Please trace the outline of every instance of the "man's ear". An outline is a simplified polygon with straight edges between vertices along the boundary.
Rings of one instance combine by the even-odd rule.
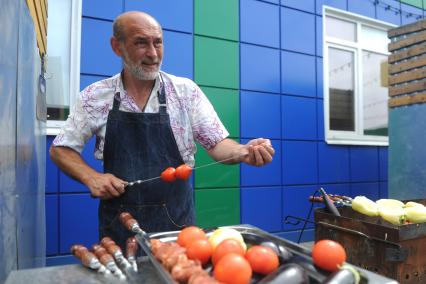
[[[120,47],[120,41],[116,38],[113,36],[112,38],[111,36],[110,42],[112,49],[117,56],[122,57],[122,53]]]

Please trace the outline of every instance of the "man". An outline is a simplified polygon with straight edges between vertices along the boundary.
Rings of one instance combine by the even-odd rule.
[[[161,26],[155,19],[146,13],[133,11],[118,16],[113,25],[113,36],[110,41],[113,51],[122,58],[124,67],[121,73],[90,85],[79,94],[72,112],[50,149],[51,159],[68,175],[86,185],[93,196],[101,199],[99,207],[99,237],[110,236],[122,247],[129,234],[119,222],[118,215],[124,211],[130,212],[139,222],[142,228],[149,232],[175,230],[194,223],[193,191],[188,180],[179,180],[169,183],[159,179],[137,185],[126,187],[127,183],[134,180],[158,177],[162,171],[168,167],[176,167],[184,163],[194,167],[195,141],[199,142],[213,159],[230,164],[242,162],[252,165],[261,166],[272,161],[274,150],[269,140],[261,138],[255,139],[244,145],[227,138],[229,134],[219,119],[211,104],[198,86],[189,79],[177,77],[160,71],[163,54],[163,39]],[[95,157],[104,161],[104,173],[99,173],[87,165],[82,159],[80,155],[84,145],[94,134],[97,138]]]

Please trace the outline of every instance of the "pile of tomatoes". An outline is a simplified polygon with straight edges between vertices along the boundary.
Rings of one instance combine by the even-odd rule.
[[[177,179],[185,180],[189,178],[191,174],[193,169],[189,166],[185,164],[182,164],[175,169],[176,168],[171,167],[166,168],[161,174],[160,176],[163,181],[168,182],[172,182],[176,180]]]
[[[213,267],[213,275],[215,279],[221,282],[231,284],[245,284],[250,282],[253,273],[257,273],[265,275],[275,271],[279,265],[279,260],[275,251],[268,247],[259,245],[253,245],[247,250],[240,240],[232,238],[225,239],[216,245],[211,239],[209,239],[203,230],[195,226],[191,226],[184,229],[178,234],[177,243],[186,248],[186,254],[189,259],[197,259],[204,265],[211,263]]]

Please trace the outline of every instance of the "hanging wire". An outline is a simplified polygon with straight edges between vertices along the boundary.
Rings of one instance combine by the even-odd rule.
[[[393,11],[396,15],[399,14],[408,18],[414,17],[417,21],[418,20],[423,18],[423,15],[418,14],[410,12],[404,11],[401,9],[397,7],[395,7],[381,0],[369,0],[376,6],[382,7],[387,11]]]

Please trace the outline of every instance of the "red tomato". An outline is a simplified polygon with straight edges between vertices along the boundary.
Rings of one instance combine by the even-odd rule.
[[[184,163],[176,168],[176,172],[175,174],[176,178],[180,179],[185,180],[189,178],[192,172],[192,168]]]
[[[333,272],[338,270],[340,265],[342,265],[346,260],[346,254],[345,250],[342,245],[334,241],[330,240],[319,240],[314,246],[312,252],[312,256],[314,264],[323,269],[328,271]]]
[[[235,253],[244,256],[245,252],[245,251],[240,242],[234,239],[226,239],[221,242],[218,245],[215,249],[212,256],[212,262],[214,266],[221,258],[227,254],[231,253]]]
[[[233,253],[229,253],[221,258],[214,268],[214,272],[213,272],[215,279],[221,282],[229,284],[248,284],[251,280],[252,274],[252,270],[247,260],[242,256],[238,254]]]
[[[161,174],[161,178],[162,180],[167,182],[171,182],[175,181],[176,178],[175,173],[176,169],[172,167],[168,167],[168,168],[164,170]]]
[[[187,255],[189,259],[198,259],[202,264],[206,264],[209,261],[212,254],[212,248],[210,244],[207,239],[198,239],[186,245],[186,255]]]
[[[249,248],[245,256],[250,264],[253,271],[262,274],[268,274],[277,269],[279,265],[279,260],[277,255],[271,248],[259,245],[256,245]]]
[[[194,226],[190,226],[185,228],[180,231],[178,235],[177,242],[180,246],[185,247],[189,246],[188,245],[196,240],[201,239],[207,239],[206,235],[204,231],[198,227]]]

